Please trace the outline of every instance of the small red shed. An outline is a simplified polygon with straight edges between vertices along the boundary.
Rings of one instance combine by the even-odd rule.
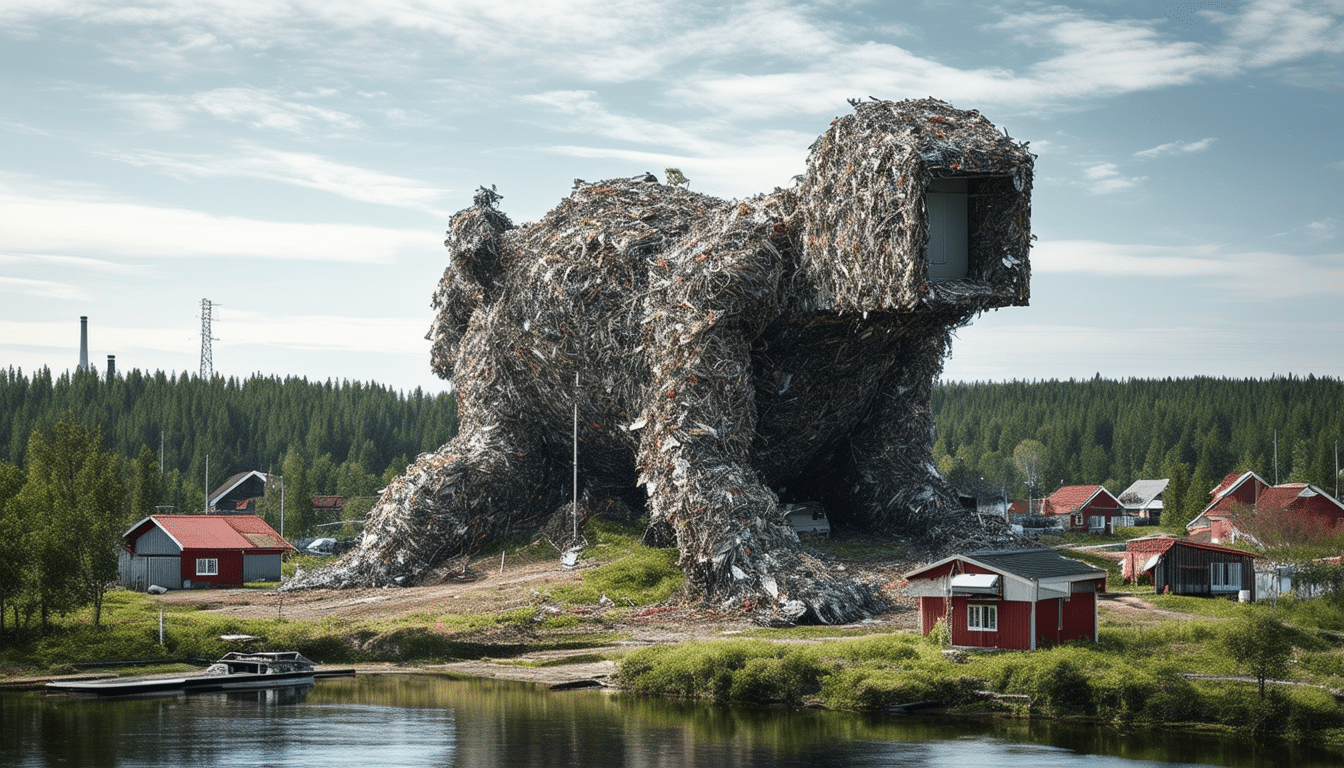
[[[907,593],[918,598],[922,633],[929,634],[939,620],[947,620],[954,646],[1033,650],[1043,643],[1057,643],[1077,639],[1097,640],[1096,594],[1105,590],[1106,573],[1102,569],[1060,556],[1052,549],[988,550],[952,556],[906,574]]]
[[[119,565],[121,583],[128,588],[143,590],[153,585],[172,589],[198,587],[238,586],[250,581],[278,581],[281,576],[282,554],[296,550],[261,518],[255,515],[233,514],[229,515],[151,515],[131,526],[124,535]]]

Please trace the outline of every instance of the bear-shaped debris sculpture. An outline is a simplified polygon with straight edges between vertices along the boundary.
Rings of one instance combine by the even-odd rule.
[[[291,587],[413,585],[508,533],[543,528],[567,537],[576,426],[581,513],[648,517],[650,530],[677,547],[690,594],[722,607],[749,607],[785,620],[828,623],[854,620],[881,608],[873,586],[851,580],[806,551],[786,517],[791,502],[823,506],[833,526],[947,545],[992,541],[1003,530],[965,510],[931,464],[931,393],[954,331],[985,309],[1028,303],[1032,154],[977,113],[930,100],[853,103],[855,113],[836,119],[812,146],[806,171],[791,187],[741,201],[723,201],[647,176],[576,184],[573,193],[537,223],[517,227],[497,208],[498,194],[482,188],[473,206],[452,217],[446,245],[451,259],[433,300],[432,366],[453,383],[459,398],[459,434],[436,452],[419,456],[383,493],[356,548],[332,566],[297,579]]]

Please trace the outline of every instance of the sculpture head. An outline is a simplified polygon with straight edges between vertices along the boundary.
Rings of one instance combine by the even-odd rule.
[[[936,99],[898,102],[852,102],[856,112],[836,120],[812,146],[806,173],[796,189],[795,225],[800,236],[799,272],[806,285],[802,309],[842,313],[962,310],[968,316],[986,308],[1026,304],[1029,296],[1030,200],[1033,159],[1026,146],[1007,137],[976,111],[960,111]]]

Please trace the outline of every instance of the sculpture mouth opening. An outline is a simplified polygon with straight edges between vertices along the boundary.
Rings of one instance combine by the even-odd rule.
[[[1004,263],[1003,235],[1014,223],[1013,218],[1020,205],[1020,194],[1015,188],[1012,176],[953,176],[934,179],[927,188],[925,198],[928,221],[928,242],[924,253],[929,283],[971,280],[982,282],[991,277],[996,266],[1016,267],[1016,258],[1009,265]]]

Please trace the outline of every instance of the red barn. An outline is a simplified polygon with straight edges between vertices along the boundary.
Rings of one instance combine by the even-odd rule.
[[[1109,534],[1114,533],[1114,518],[1127,516],[1126,508],[1102,485],[1074,485],[1063,486],[1046,499],[1043,505],[1042,514],[1064,517],[1064,531],[1071,533],[1086,533]]]
[[[1043,643],[1058,643],[1076,639],[1097,640],[1096,594],[1105,590],[1105,571],[1061,556],[1051,549],[982,551],[952,556],[906,574],[907,593],[918,598],[922,633],[929,634],[939,620],[947,620],[954,646],[1033,650]]]
[[[175,589],[197,587],[239,586],[252,581],[278,581],[281,576],[281,555],[296,550],[257,515],[232,514],[228,515],[152,515],[134,524],[123,536],[123,546],[119,562],[121,584],[129,588],[143,590],[152,585]]]

